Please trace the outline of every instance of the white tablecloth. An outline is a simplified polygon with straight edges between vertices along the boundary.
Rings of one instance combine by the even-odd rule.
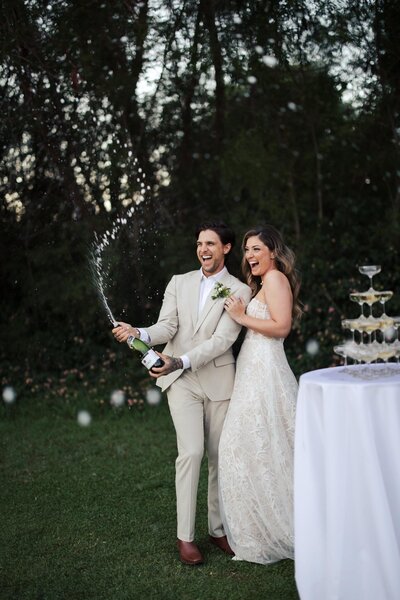
[[[309,372],[301,376],[297,408],[295,447],[295,558],[296,580],[301,600],[400,600],[400,365],[374,364],[367,371],[365,366],[340,367]],[[361,376],[362,372],[374,376],[367,379]],[[386,373],[391,366],[393,371]]]

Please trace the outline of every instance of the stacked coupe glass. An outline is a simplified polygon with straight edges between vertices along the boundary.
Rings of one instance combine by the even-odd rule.
[[[400,342],[398,338],[400,323],[400,317],[391,317],[386,314],[386,302],[393,297],[393,291],[378,291],[373,288],[373,277],[381,271],[381,266],[377,265],[359,266],[360,273],[367,275],[370,281],[369,289],[364,292],[356,292],[350,293],[350,300],[360,305],[360,316],[354,319],[342,319],[342,327],[351,332],[351,340],[347,341],[340,345],[334,347],[335,353],[343,357],[346,365],[348,357],[357,363],[370,363],[378,361],[386,362],[394,358],[400,362]],[[364,303],[369,307],[368,316],[364,315]]]

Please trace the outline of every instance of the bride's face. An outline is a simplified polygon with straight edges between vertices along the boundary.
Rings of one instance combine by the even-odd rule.
[[[262,277],[270,270],[275,268],[274,252],[271,251],[261,240],[258,236],[253,236],[248,238],[244,249],[246,259],[250,267],[252,275]]]

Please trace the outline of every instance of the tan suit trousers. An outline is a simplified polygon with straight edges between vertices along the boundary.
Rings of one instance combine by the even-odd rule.
[[[211,401],[205,394],[199,382],[197,374],[187,370],[171,385],[167,392],[169,406],[177,437],[178,456],[176,462],[177,531],[177,537],[183,541],[193,541],[195,533],[195,523],[197,496],[201,462],[205,449],[208,456],[208,525],[210,536],[221,537],[224,533],[219,507],[218,486],[218,445],[229,401]]]

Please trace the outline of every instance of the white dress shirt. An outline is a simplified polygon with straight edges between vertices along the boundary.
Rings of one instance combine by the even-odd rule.
[[[199,302],[198,309],[198,316],[201,312],[211,291],[213,290],[216,284],[227,272],[227,268],[224,266],[222,270],[215,275],[210,276],[206,277],[200,268],[200,275],[201,279],[200,288]]]

